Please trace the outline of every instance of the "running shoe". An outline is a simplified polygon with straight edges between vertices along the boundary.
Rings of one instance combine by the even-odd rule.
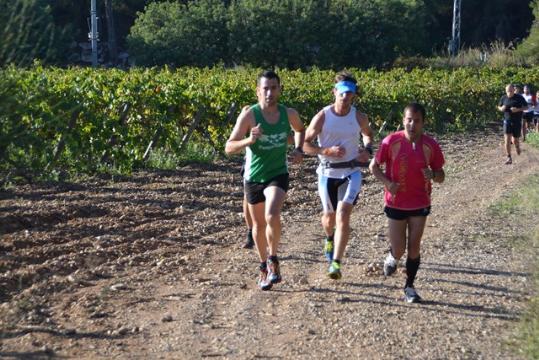
[[[277,261],[268,260],[268,278],[271,283],[274,284],[280,283],[282,280],[281,274],[280,273],[280,269],[279,262]]]
[[[397,267],[397,263],[396,259],[392,256],[391,251],[387,256],[384,262],[383,269],[384,274],[385,276],[389,276],[393,274],[396,271]]]
[[[511,156],[508,156],[506,161],[505,162],[506,165],[512,164],[512,160]]]
[[[342,278],[341,269],[341,264],[335,261],[332,261],[327,274],[329,278],[336,280],[338,280]]]
[[[414,287],[406,287],[404,290],[405,300],[406,302],[411,303],[417,303],[421,302],[421,298],[417,293]]]
[[[328,262],[332,263],[331,262],[333,258],[334,246],[334,242],[327,239],[326,237],[324,248],[324,254]]]
[[[267,269],[260,269],[260,276],[258,281],[258,285],[260,289],[264,291],[269,290],[271,289],[273,284],[269,280],[268,273]]]
[[[252,249],[254,246],[254,240],[251,232],[250,231],[247,233],[246,240],[246,241],[244,245],[243,244],[243,248],[248,249]]]

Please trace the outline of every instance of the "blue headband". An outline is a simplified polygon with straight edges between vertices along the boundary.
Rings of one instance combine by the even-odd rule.
[[[336,88],[338,94],[341,94],[347,92],[351,92],[355,94],[357,90],[357,88],[356,84],[350,81],[341,81],[335,84],[335,90]]]

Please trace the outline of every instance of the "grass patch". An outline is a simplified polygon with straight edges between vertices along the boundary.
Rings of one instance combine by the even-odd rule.
[[[532,175],[526,181],[524,186],[521,186],[495,204],[490,206],[488,210],[493,216],[502,218],[518,226],[519,220],[525,217],[530,217],[535,218],[539,212],[539,175]],[[533,270],[532,281],[535,295],[531,299],[526,310],[520,320],[514,340],[510,342],[519,355],[531,359],[539,359],[539,296],[537,292],[539,288],[539,261],[536,256],[530,258],[535,258],[535,264],[530,264]],[[539,225],[534,229],[530,229],[529,233],[522,234],[523,239],[518,242],[521,248],[520,251],[525,251],[539,254]],[[529,143],[539,147],[539,136],[533,134],[529,138]]]
[[[528,308],[522,318],[518,329],[517,342],[520,353],[530,359],[539,359],[539,296],[537,292],[539,288],[539,260],[536,260],[535,269],[533,278],[534,287],[536,294],[530,301]],[[531,216],[536,216],[539,208],[539,176],[535,175],[527,186],[526,195],[530,198],[523,198],[524,206],[531,211]],[[530,245],[531,251],[538,253],[539,245],[539,227],[537,227],[531,238]],[[527,135],[527,143],[539,149],[539,134],[535,132]]]
[[[500,218],[500,220],[509,219],[510,222],[519,223],[519,217],[535,217],[539,212],[539,175],[532,175],[527,180],[524,186],[520,186],[517,190],[503,196],[501,200],[489,206],[488,211],[491,216]],[[530,234],[522,234],[527,237],[526,242],[530,244],[533,230],[532,228]]]
[[[531,299],[527,309],[521,319],[518,329],[518,333],[516,341],[519,353],[525,356],[529,359],[539,359],[539,295],[536,295]],[[539,262],[535,265],[534,280],[534,288],[536,292],[539,287]],[[539,247],[539,231],[536,231],[533,237],[533,248],[536,252]]]
[[[214,160],[216,155],[214,150],[210,146],[206,146],[202,144],[192,143],[189,142],[183,153],[179,155],[162,149],[157,149],[152,152],[149,157],[146,166],[151,169],[168,170],[174,170],[184,165],[191,163],[204,163],[209,164]]]
[[[530,132],[532,133],[527,134],[526,143],[537,148],[539,148],[539,133],[535,132]]]

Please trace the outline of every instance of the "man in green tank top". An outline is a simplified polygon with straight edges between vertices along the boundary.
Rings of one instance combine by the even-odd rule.
[[[305,129],[297,111],[279,104],[281,89],[280,79],[274,71],[267,70],[258,75],[256,93],[259,102],[240,114],[225,147],[226,154],[235,154],[246,148],[246,155],[244,177],[244,189],[248,204],[249,212],[253,221],[253,234],[260,260],[260,278],[258,284],[262,290],[269,290],[272,285],[281,281],[280,267],[277,254],[281,233],[281,211],[288,187],[287,142],[288,135],[293,129],[295,149],[290,153],[290,158],[293,163],[300,163],[303,158],[303,145],[305,134]]]

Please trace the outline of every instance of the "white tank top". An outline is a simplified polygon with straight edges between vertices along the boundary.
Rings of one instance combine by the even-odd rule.
[[[323,109],[325,118],[321,133],[318,136],[318,143],[320,147],[343,146],[345,149],[345,154],[342,158],[338,158],[330,156],[318,155],[320,160],[320,164],[317,170],[318,174],[333,178],[343,178],[354,172],[358,171],[358,168],[346,168],[340,169],[326,168],[323,163],[330,162],[344,162],[352,160],[356,158],[358,154],[360,127],[356,118],[356,108],[352,106],[348,114],[344,116],[338,116],[332,111],[333,105],[329,105]]]
[[[533,111],[533,98],[531,94],[527,95],[526,94],[522,94],[522,95],[528,104],[528,109],[523,112],[529,113],[527,112]]]

